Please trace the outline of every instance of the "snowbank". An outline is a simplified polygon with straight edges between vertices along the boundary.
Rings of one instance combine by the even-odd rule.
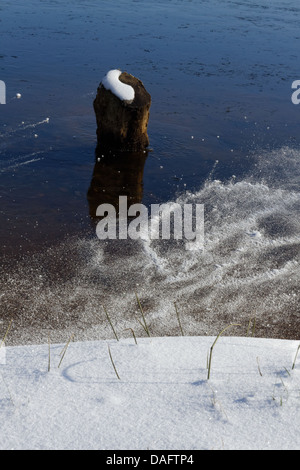
[[[211,378],[207,381],[207,355],[215,337],[167,337],[137,339],[137,346],[132,338],[119,341],[79,342],[70,343],[63,358],[60,354],[64,345],[52,345],[50,349],[50,372],[48,372],[49,345],[6,347],[6,364],[0,365],[0,412],[1,424],[0,435],[1,449],[54,449],[151,450],[238,449],[300,449],[299,421],[300,417],[300,368],[298,364],[292,369],[298,345],[296,341],[231,337],[220,337],[215,346],[212,359]],[[108,345],[120,379],[118,379],[109,355]]]

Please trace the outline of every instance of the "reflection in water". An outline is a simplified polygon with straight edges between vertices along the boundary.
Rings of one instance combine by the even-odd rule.
[[[117,214],[119,213],[119,196],[127,196],[128,206],[137,203],[141,203],[143,195],[143,176],[144,168],[148,153],[148,149],[137,152],[114,152],[98,146],[95,151],[96,159],[91,184],[87,196],[89,204],[90,217],[96,220],[96,212],[99,205],[106,203],[111,204],[115,207]]]

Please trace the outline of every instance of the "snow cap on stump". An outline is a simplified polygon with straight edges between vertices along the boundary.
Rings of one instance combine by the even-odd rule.
[[[149,144],[149,140],[147,132],[151,102],[151,97],[140,80],[126,72],[122,72],[119,70],[110,70],[105,76],[99,86],[97,91],[97,95],[94,101],[94,109],[96,114],[98,143],[102,146],[115,150],[126,151],[138,151],[146,148]]]

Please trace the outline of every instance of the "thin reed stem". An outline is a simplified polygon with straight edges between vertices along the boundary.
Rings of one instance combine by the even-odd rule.
[[[256,318],[255,317],[251,318],[250,318],[246,334],[247,337],[249,334],[251,323],[253,320],[252,328],[252,332],[251,336],[253,337],[254,335],[256,324]]]
[[[119,380],[121,380],[117,370],[111,354],[111,351],[109,346],[108,344],[108,348],[110,359],[111,361],[116,375]]]
[[[135,293],[138,304],[142,315],[143,320],[143,324],[139,319],[139,322],[149,337],[151,336],[150,333],[149,329],[146,322],[142,306],[138,297],[137,293]]]
[[[292,371],[295,367],[295,366],[297,358],[300,348],[300,343],[297,349],[296,353],[292,367]]]
[[[178,322],[179,326],[182,336],[184,336],[184,335],[180,319],[179,313],[177,307],[176,302],[174,302],[174,304],[176,312]]]
[[[210,349],[210,351],[208,363],[208,371],[207,380],[211,379],[210,378],[211,369],[212,357],[213,350],[215,346],[216,343],[222,334],[229,328],[233,326],[242,326],[239,324],[230,324],[221,331],[216,338]]]
[[[0,347],[0,349],[5,342],[7,336],[11,327],[13,321],[12,318],[9,324],[5,334],[1,342]]]
[[[107,319],[111,327],[115,337],[117,340],[118,342],[119,340],[119,339],[113,325],[111,320],[105,307],[103,305],[103,308],[105,312]]]
[[[131,331],[133,337],[136,345],[137,345],[137,341],[135,333],[133,329],[132,328],[128,328],[124,330],[127,331]]]
[[[62,356],[60,361],[58,367],[59,368],[63,360],[69,345],[71,341],[74,337],[76,335],[72,334],[69,339],[67,343],[63,349],[61,353]]]
[[[48,372],[50,372],[51,361],[51,357],[49,356],[51,356],[50,352],[51,354],[50,347],[50,335],[48,335]]]
[[[258,370],[261,377],[264,375],[262,374],[259,362],[259,358],[258,357],[256,358],[257,362]]]

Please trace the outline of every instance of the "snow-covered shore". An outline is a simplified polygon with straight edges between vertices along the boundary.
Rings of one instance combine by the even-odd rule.
[[[50,372],[49,367],[49,345],[6,347],[0,366],[0,414],[1,420],[0,449],[52,449],[152,450],[241,449],[300,449],[299,419],[300,415],[300,365],[298,360],[292,370],[298,346],[298,341],[234,337],[220,337],[213,350],[210,379],[207,381],[207,359],[214,337],[194,337],[179,337],[137,338],[137,345],[132,339],[71,342],[64,351],[64,344],[50,344]]]

